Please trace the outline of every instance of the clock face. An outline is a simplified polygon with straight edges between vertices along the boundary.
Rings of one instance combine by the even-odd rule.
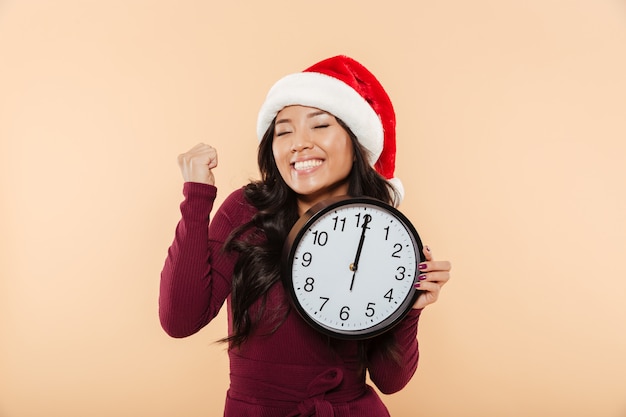
[[[286,242],[283,254],[283,278],[296,308],[309,324],[321,331],[342,338],[367,338],[382,333],[397,324],[411,308],[418,294],[413,285],[417,280],[422,247],[418,234],[406,217],[393,207],[374,199],[341,197],[322,202],[310,210],[296,223]]]

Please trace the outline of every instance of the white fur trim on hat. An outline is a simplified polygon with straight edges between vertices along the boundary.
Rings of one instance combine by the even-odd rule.
[[[325,111],[342,120],[356,136],[361,144],[369,151],[368,160],[373,165],[378,159],[383,149],[384,141],[384,134],[382,124],[378,115],[361,95],[345,83],[333,77],[324,74],[312,72],[303,72],[288,75],[276,82],[269,92],[259,112],[257,122],[257,136],[260,141],[279,111],[288,105],[299,105],[316,108]]]

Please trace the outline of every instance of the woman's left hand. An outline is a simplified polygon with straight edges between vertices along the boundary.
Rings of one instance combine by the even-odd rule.
[[[414,309],[420,309],[437,301],[442,287],[449,281],[450,277],[451,263],[448,261],[434,261],[432,254],[428,246],[425,246],[423,252],[427,260],[419,265],[420,271],[419,281],[415,287],[422,292],[413,306]]]

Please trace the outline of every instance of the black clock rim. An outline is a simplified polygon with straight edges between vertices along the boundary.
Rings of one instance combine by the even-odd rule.
[[[292,284],[292,273],[291,266],[296,247],[295,243],[299,241],[309,226],[326,213],[344,205],[353,204],[370,204],[388,210],[400,220],[413,236],[418,248],[416,259],[417,265],[423,261],[423,246],[420,236],[410,220],[404,214],[394,207],[380,200],[370,197],[353,197],[345,195],[329,198],[317,203],[304,213],[293,226],[284,243],[281,258],[281,276],[284,288],[288,291],[291,303],[298,313],[310,326],[324,334],[335,338],[351,340],[367,339],[375,337],[392,329],[411,311],[413,305],[421,293],[418,289],[412,287],[398,309],[391,315],[380,323],[365,329],[355,330],[342,330],[328,327],[310,317],[299,302]],[[418,281],[418,274],[415,275],[414,282]]]

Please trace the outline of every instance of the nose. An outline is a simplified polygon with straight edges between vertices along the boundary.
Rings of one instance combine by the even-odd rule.
[[[312,148],[313,144],[311,140],[310,136],[306,130],[304,131],[300,131],[292,135],[293,139],[291,148],[292,152],[299,152],[303,150]]]

